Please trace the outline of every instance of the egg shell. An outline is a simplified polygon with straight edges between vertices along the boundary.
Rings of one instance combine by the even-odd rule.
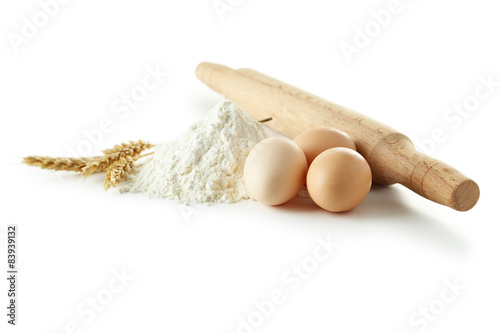
[[[302,149],[307,160],[309,166],[317,156],[326,150],[337,147],[344,147],[356,150],[356,147],[354,142],[348,135],[343,132],[330,127],[316,127],[305,131],[296,136],[293,141]]]
[[[305,182],[307,170],[307,162],[304,154],[298,145],[289,139],[280,137],[273,137],[264,140],[257,144],[250,152],[246,160],[244,168],[244,181],[247,189],[253,198],[266,205],[280,205],[290,200],[295,197]]]
[[[370,190],[372,182],[372,177],[371,170],[366,160],[358,153],[351,149],[341,147],[337,147],[325,151],[316,157],[310,166],[307,175],[307,186],[310,196],[316,204],[327,211],[336,212],[342,212],[350,210],[359,205],[366,197]]]

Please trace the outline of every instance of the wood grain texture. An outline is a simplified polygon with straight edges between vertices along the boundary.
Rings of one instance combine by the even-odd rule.
[[[196,74],[199,79],[213,89],[221,93],[257,120],[272,117],[267,125],[291,138],[308,129],[319,126],[330,126],[345,132],[354,140],[359,153],[363,155],[370,165],[375,183],[388,185],[399,183],[428,199],[460,211],[470,210],[479,199],[479,188],[477,184],[452,167],[438,160],[417,151],[408,137],[386,125],[347,108],[328,101],[258,72],[250,69],[234,70],[222,65],[205,62],[197,66]]]

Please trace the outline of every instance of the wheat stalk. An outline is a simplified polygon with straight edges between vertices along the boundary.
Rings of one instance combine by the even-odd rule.
[[[28,156],[23,159],[23,163],[32,166],[36,166],[45,169],[60,171],[73,171],[82,172],[88,163],[92,163],[94,158],[85,157],[77,158],[56,157],[38,156]]]
[[[114,162],[106,169],[106,173],[104,185],[104,189],[107,190],[112,186],[113,187],[117,186],[126,174],[132,170],[134,163],[140,156],[133,156],[127,155]]]
[[[140,154],[143,151],[154,147],[154,145],[148,142],[142,140],[137,141],[129,141],[129,143],[123,143],[120,145],[116,145],[111,149],[107,149],[103,150],[103,154],[116,158],[123,157],[126,155],[130,155],[132,156]]]
[[[129,143],[124,143],[120,145],[116,145],[111,149],[103,150],[103,156],[74,158],[58,157],[36,156],[28,156],[23,159],[23,163],[32,166],[37,166],[43,169],[73,171],[82,173],[85,178],[94,173],[99,172],[106,172],[104,186],[105,190],[117,186],[132,169],[135,161],[143,157],[153,154],[155,152],[141,155],[142,152],[155,146],[145,141],[140,140],[138,141],[129,141]]]
[[[110,166],[115,162],[126,156],[133,156],[131,157],[139,156],[143,151],[154,147],[154,145],[150,143],[140,140],[136,142],[132,141],[128,143],[124,143],[120,145],[116,145],[111,149],[103,150],[104,155],[95,159],[91,161],[84,167],[82,171],[85,178],[94,173],[99,172],[104,172]]]

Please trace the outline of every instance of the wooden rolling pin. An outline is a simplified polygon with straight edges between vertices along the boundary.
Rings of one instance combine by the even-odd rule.
[[[400,183],[425,198],[460,211],[470,210],[479,199],[479,187],[475,182],[447,164],[417,151],[409,138],[403,134],[379,122],[354,111],[323,99],[251,69],[241,69],[235,70],[219,64],[204,62],[197,66],[196,75],[200,80],[216,91],[221,93],[257,120],[272,117],[266,124],[287,136],[293,138],[304,130],[319,126],[330,126],[345,132],[355,141],[358,152],[364,156],[371,168],[374,182],[385,185]]]

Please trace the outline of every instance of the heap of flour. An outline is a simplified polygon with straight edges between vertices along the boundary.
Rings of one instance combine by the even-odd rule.
[[[175,140],[157,145],[151,158],[138,168],[135,174],[131,175],[124,185],[124,191],[143,192],[152,196],[177,200],[183,203],[233,203],[250,198],[243,181],[243,168],[247,155],[254,145],[270,135],[264,126],[237,107],[231,101],[227,100],[218,104],[210,110],[204,119],[192,125],[190,129],[181,136]]]

